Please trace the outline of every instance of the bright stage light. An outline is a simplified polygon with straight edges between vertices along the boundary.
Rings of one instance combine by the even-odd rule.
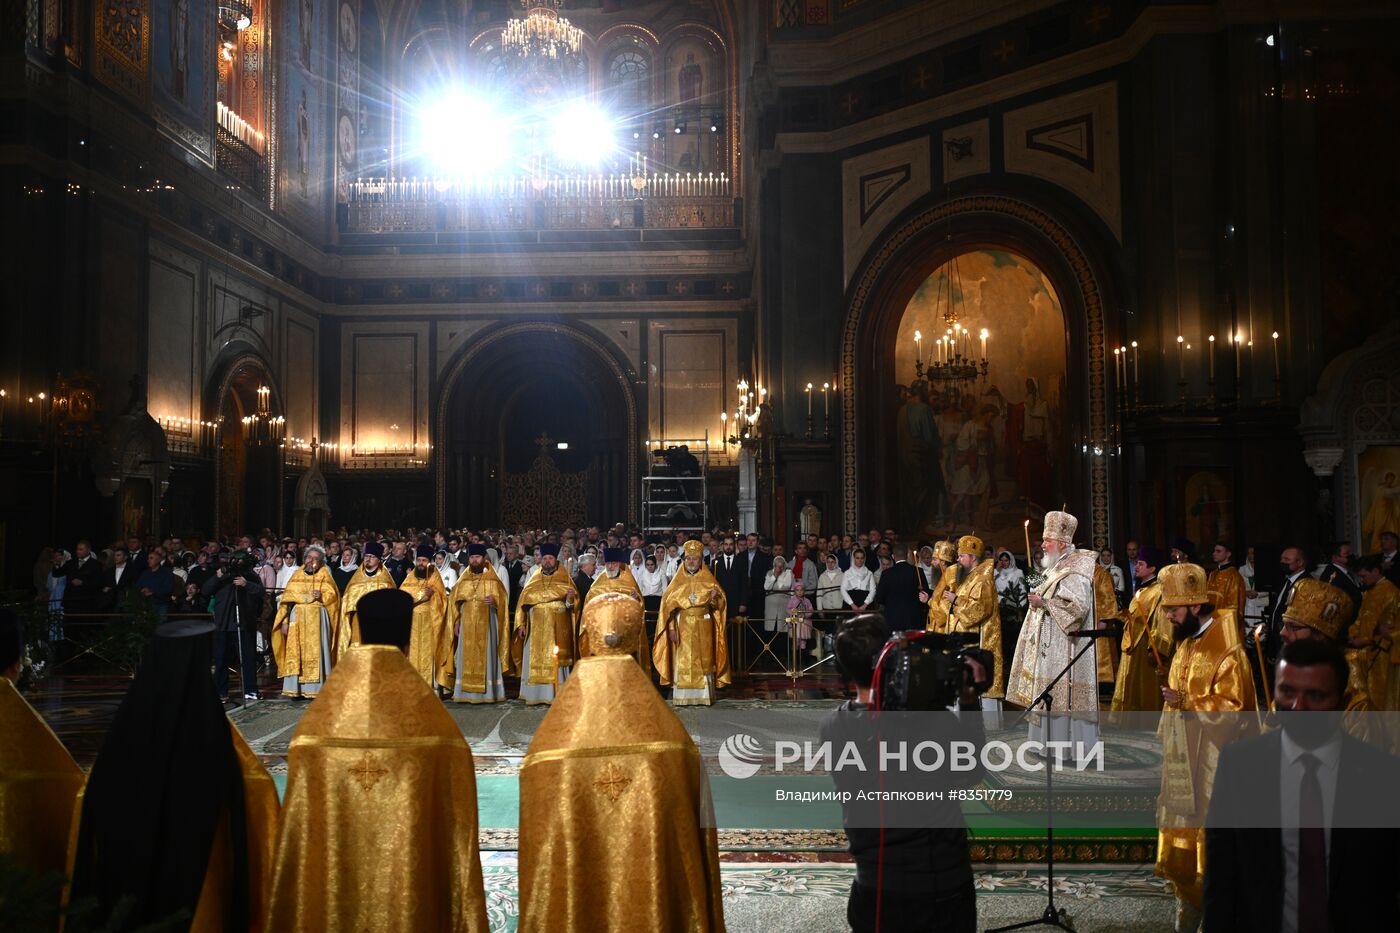
[[[462,93],[454,93],[443,96],[423,107],[419,114],[419,135],[421,149],[435,173],[447,176],[473,176],[487,174],[501,169],[511,155],[511,125],[486,102]]]
[[[616,147],[615,127],[607,115],[598,109],[587,106],[571,106],[560,113],[553,121],[551,137],[551,146],[554,156],[564,163],[596,165]]]

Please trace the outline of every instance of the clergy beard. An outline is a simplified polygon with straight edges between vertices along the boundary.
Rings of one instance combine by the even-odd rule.
[[[428,568],[415,566],[414,571],[415,577],[419,579],[426,579],[428,572]]]
[[[378,568],[372,570],[365,567],[364,572],[366,576],[371,577],[377,574]]]
[[[1048,571],[1055,567],[1055,566],[1063,555],[1061,554],[1051,554],[1047,552],[1042,555],[1040,562],[1040,566],[1042,570]]]
[[[606,572],[608,577],[615,579],[620,577],[621,570],[619,569],[617,570],[607,570]]]
[[[956,584],[961,585],[961,584],[971,572],[971,570],[960,563],[958,563],[955,576]]]
[[[1200,618],[1188,609],[1186,620],[1173,626],[1173,633],[1175,641],[1182,641],[1195,635],[1200,629],[1201,622]]]

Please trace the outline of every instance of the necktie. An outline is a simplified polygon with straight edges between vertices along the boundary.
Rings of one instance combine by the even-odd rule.
[[[1317,775],[1320,760],[1311,754],[1304,754],[1299,759],[1305,770],[1300,783],[1299,802],[1298,916],[1297,933],[1328,933],[1326,845],[1322,792]]]

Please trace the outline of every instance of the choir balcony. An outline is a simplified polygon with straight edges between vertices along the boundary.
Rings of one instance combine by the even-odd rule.
[[[553,245],[571,240],[622,243],[731,242],[738,239],[743,204],[734,196],[732,179],[725,175],[657,173],[648,175],[562,175],[547,177],[510,176],[498,178],[447,181],[419,178],[374,178],[357,180],[349,185],[348,201],[340,204],[337,215],[344,246],[393,242],[454,244]]]

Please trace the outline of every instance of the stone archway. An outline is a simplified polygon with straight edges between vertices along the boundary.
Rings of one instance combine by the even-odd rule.
[[[631,374],[602,339],[579,327],[559,322],[527,321],[494,328],[476,336],[445,371],[440,386],[434,426],[434,464],[437,524],[468,522],[491,525],[500,519],[504,473],[526,473],[538,434],[570,442],[569,451],[551,450],[547,453],[561,471],[573,474],[588,472],[587,513],[590,522],[636,521],[639,509],[639,418]],[[536,374],[547,374],[547,384],[534,382]]]
[[[955,255],[975,249],[1003,249],[1025,257],[1039,267],[1054,284],[1065,318],[1068,351],[1066,364],[1069,424],[1061,444],[1078,455],[1065,487],[1077,491],[1070,499],[1070,509],[1085,509],[1080,528],[1096,547],[1107,541],[1110,533],[1110,428],[1105,335],[1105,282],[1084,248],[1064,224],[1041,209],[1014,197],[985,195],[956,198],[918,212],[895,229],[865,259],[849,291],[839,359],[842,422],[841,455],[845,528],[854,531],[860,521],[889,522],[878,458],[887,445],[876,376],[892,357],[893,333],[911,296],[927,275]]]
[[[268,386],[272,415],[285,413],[283,398],[270,366],[259,354],[240,351],[217,367],[218,377],[207,390],[205,410],[213,413],[213,419],[220,422],[220,442],[213,459],[212,529],[215,535],[232,536],[255,532],[263,526],[280,533],[283,520],[282,457],[279,447],[252,448],[245,443],[241,419],[256,410],[258,387]]]

